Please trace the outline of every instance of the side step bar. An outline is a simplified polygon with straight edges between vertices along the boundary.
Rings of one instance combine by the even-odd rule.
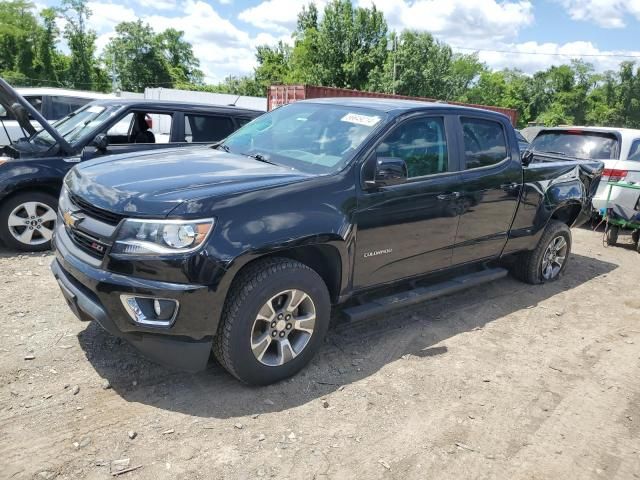
[[[503,268],[493,268],[460,276],[453,279],[432,285],[413,289],[388,296],[375,299],[368,303],[347,308],[341,311],[352,321],[358,321],[371,316],[381,314],[401,307],[405,307],[411,305],[443,296],[459,292],[475,286],[505,277],[509,272]]]

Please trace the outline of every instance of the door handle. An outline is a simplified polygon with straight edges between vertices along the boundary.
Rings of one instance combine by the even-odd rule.
[[[451,193],[446,193],[437,195],[437,199],[439,200],[446,201],[453,200],[457,199],[461,197],[461,193],[459,192],[449,192]]]

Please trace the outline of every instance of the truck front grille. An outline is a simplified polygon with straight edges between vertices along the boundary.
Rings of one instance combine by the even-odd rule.
[[[74,243],[81,249],[87,253],[97,258],[102,259],[106,252],[108,245],[102,242],[97,238],[72,228],[67,228],[67,233]]]
[[[124,216],[104,210],[93,205],[74,194],[70,193],[69,195],[71,202],[81,209],[83,213],[105,223],[115,226],[121,221]]]

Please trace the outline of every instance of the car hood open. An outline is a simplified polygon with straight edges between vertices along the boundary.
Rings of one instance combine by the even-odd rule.
[[[199,199],[225,196],[299,181],[310,177],[290,168],[265,163],[249,157],[224,152],[208,147],[186,147],[184,148],[149,151],[134,155],[124,154],[80,164],[69,173],[65,181],[70,192],[99,208],[112,212],[129,216],[155,217],[168,215],[173,209],[184,202],[193,202]]]
[[[45,130],[51,135],[64,151],[71,152],[71,146],[59,134],[51,124],[45,120],[43,116],[27,101],[10,86],[4,79],[0,78],[0,104],[6,111],[11,113],[23,130],[30,136],[34,134],[38,130],[30,123],[30,118],[36,121]]]

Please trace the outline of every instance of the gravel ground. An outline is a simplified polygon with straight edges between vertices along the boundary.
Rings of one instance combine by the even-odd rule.
[[[0,479],[106,479],[117,473],[124,479],[241,479],[269,477],[300,479],[458,479],[462,478],[493,479],[640,479],[640,258],[625,236],[626,246],[604,249],[600,234],[581,229],[574,231],[574,254],[565,276],[554,284],[532,287],[507,278],[468,292],[357,323],[336,323],[312,365],[292,380],[264,388],[249,388],[238,383],[213,362],[205,373],[190,376],[155,365],[95,325],[78,322],[67,307],[49,270],[52,254],[20,255],[0,251],[0,322]]]

